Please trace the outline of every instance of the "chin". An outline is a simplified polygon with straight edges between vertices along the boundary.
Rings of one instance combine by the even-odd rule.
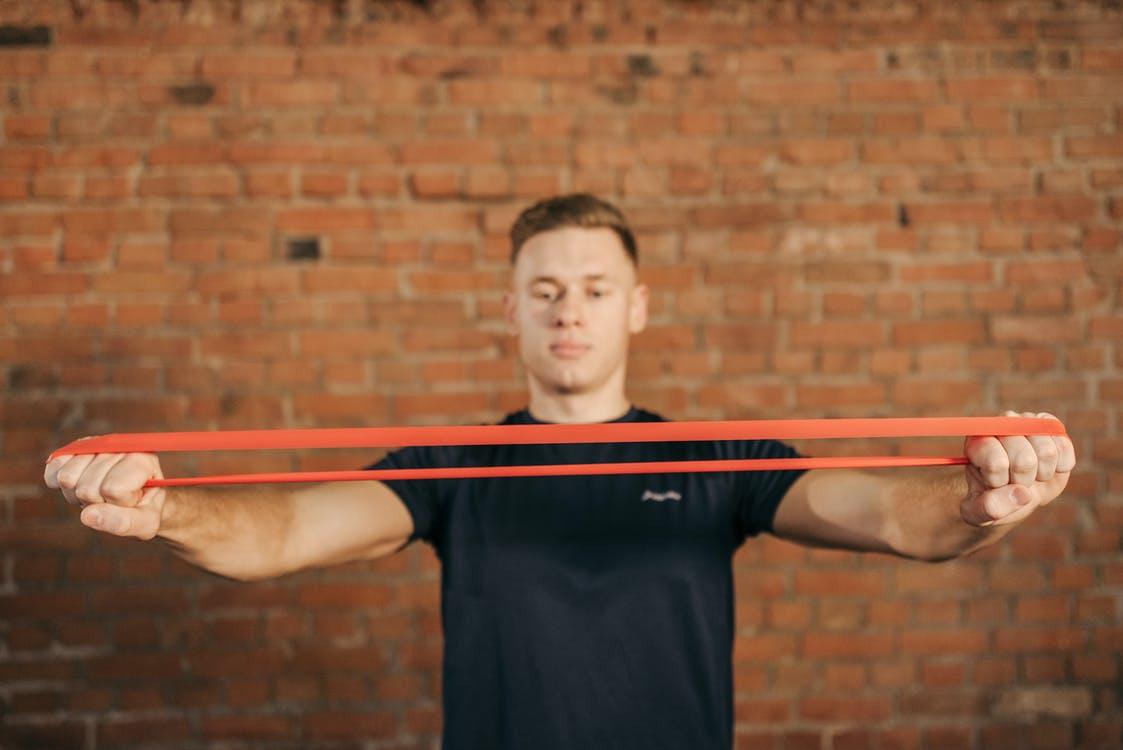
[[[556,392],[564,394],[575,394],[583,392],[588,389],[588,383],[580,379],[563,377],[549,382]]]
[[[536,379],[550,391],[560,394],[569,395],[582,393],[589,390],[591,384],[587,378],[582,377],[577,373],[571,371],[560,373],[536,373]]]

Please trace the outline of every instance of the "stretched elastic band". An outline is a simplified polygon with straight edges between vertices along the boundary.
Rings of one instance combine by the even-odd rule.
[[[1017,417],[948,417],[944,418],[887,418],[665,422],[304,429],[110,434],[79,439],[54,451],[49,457],[103,453],[225,451],[326,448],[662,442],[730,440],[785,440],[845,438],[1038,435],[1065,436],[1065,426],[1056,419]],[[379,479],[421,479],[727,471],[951,465],[968,463],[965,457],[937,457],[861,456],[857,457],[811,457],[799,458],[471,467],[437,467],[418,469],[268,473],[150,480],[145,486],[168,486],[294,482],[353,481]]]

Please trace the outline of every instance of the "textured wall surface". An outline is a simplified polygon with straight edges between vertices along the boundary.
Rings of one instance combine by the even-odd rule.
[[[0,3],[0,748],[434,748],[440,731],[438,567],[431,550],[419,545],[383,562],[316,571],[258,584],[235,584],[187,566],[160,545],[97,537],[40,480],[46,452],[80,435],[119,431],[486,422],[526,403],[521,371],[500,321],[509,222],[528,201],[560,191],[587,189],[619,202],[639,229],[643,276],[654,286],[652,327],[633,341],[629,389],[635,403],[681,419],[1000,414],[1004,409],[1053,412],[1068,424],[1080,461],[1066,494],[998,545],[964,560],[932,565],[751,540],[737,555],[736,715],[739,747],[771,749],[1118,748],[1123,740],[1123,436],[1123,289],[1123,12],[1117,2],[438,2],[81,1]],[[361,450],[165,458],[168,472],[357,467],[377,456]],[[962,442],[917,441],[893,445],[803,445],[808,452],[959,452]]]

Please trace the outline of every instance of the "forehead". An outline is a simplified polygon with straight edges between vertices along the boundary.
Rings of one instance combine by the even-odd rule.
[[[599,274],[620,280],[626,280],[634,276],[634,267],[618,235],[610,228],[563,227],[533,235],[519,250],[514,271],[515,280],[523,282],[542,276],[548,276],[560,279],[582,278],[588,275]]]

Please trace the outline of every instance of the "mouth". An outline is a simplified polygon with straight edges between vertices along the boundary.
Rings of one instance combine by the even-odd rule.
[[[573,342],[559,342],[550,346],[550,351],[557,357],[561,359],[576,359],[584,355],[591,347]]]

